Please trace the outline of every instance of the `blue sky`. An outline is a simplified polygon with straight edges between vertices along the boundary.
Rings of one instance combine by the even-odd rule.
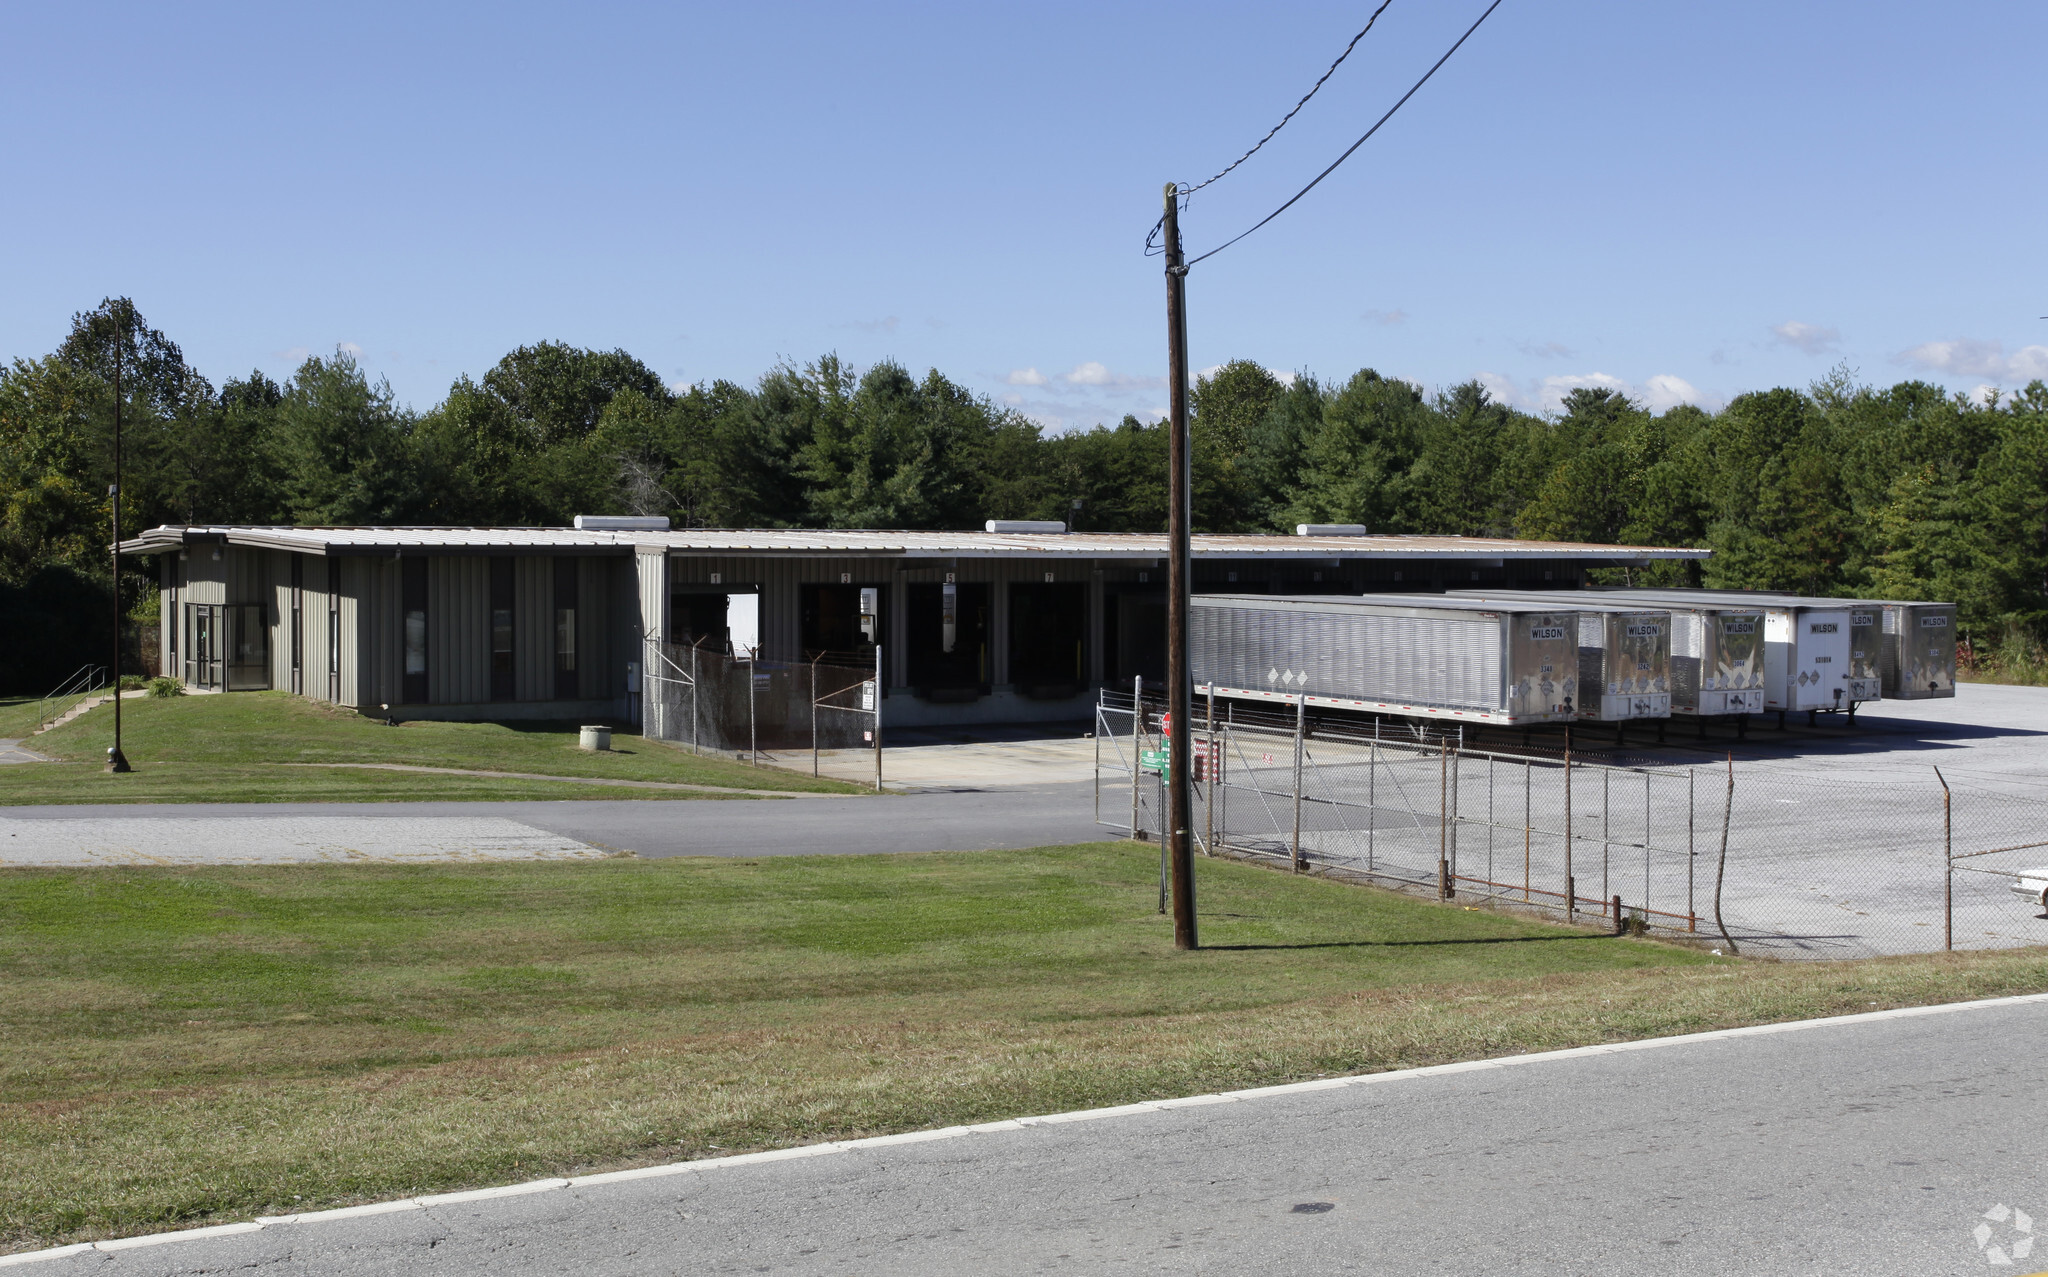
[[[125,292],[216,381],[256,368],[282,380],[305,354],[345,345],[421,409],[516,345],[544,339],[633,351],[673,382],[741,379],[825,352],[933,368],[1061,429],[1164,407],[1160,264],[1139,251],[1167,180],[1204,178],[1265,132],[1362,24],[1366,4],[177,6],[72,3],[0,10],[0,139],[8,182],[0,208],[0,359],[47,353],[75,311]],[[2043,266],[2048,5],[1728,2],[1713,6],[1508,0],[1379,136],[1283,219],[1197,268],[1189,280],[1191,354],[1198,369],[1237,356],[1335,378],[1367,365],[1434,389],[1479,376],[1503,398],[1542,409],[1575,384],[1622,384],[1654,406],[1811,382],[1844,359],[1870,382],[1925,376],[1964,392],[2048,375],[2048,272]],[[1255,159],[1193,200],[1184,227],[1197,253],[1254,222],[1349,144],[1479,13],[1480,0],[1398,0],[1314,102]]]

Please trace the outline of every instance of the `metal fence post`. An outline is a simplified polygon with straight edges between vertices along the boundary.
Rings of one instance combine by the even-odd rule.
[[[1651,785],[1652,781],[1650,772],[1646,769],[1644,773],[1645,787],[1645,831],[1644,840],[1645,864],[1644,893],[1641,901],[1646,924],[1649,916],[1651,883],[1651,840],[1652,804]]]
[[[1687,838],[1688,859],[1687,863],[1688,875],[1687,908],[1689,934],[1697,931],[1697,917],[1695,899],[1695,875],[1696,861],[1695,838],[1695,783],[1697,773],[1688,768],[1688,817]]]
[[[1104,689],[1098,688],[1098,703],[1091,734],[1094,752],[1094,816],[1097,824],[1101,825],[1101,740],[1106,724],[1103,699]]]
[[[1305,693],[1297,696],[1297,710],[1294,743],[1293,772],[1293,808],[1292,867],[1294,872],[1300,873],[1304,867],[1301,846],[1301,818],[1303,777],[1302,773],[1305,735]]]
[[[701,689],[699,678],[699,650],[694,641],[691,646],[691,705],[690,709],[692,722],[691,747],[693,754],[701,754],[700,737],[701,705],[700,701]]]
[[[1533,832],[1532,814],[1533,760],[1525,760],[1525,820],[1524,843],[1524,902],[1528,903],[1531,899],[1532,836]]]
[[[1732,800],[1735,784],[1732,762],[1732,750],[1727,755],[1728,778],[1724,806],[1724,812],[1714,894],[1714,914],[1716,924],[1731,955],[1737,953],[1738,949],[1729,932],[1722,914],[1722,893],[1725,871],[1729,831],[1732,814]]]
[[[758,767],[758,746],[756,700],[756,685],[757,681],[755,667],[758,650],[749,648],[750,658],[747,669],[747,683],[749,690],[749,751],[750,765]]]
[[[1567,921],[1576,919],[1576,891],[1573,870],[1572,744],[1572,730],[1568,723],[1565,730],[1564,773],[1564,864]]]
[[[1609,891],[1609,867],[1611,852],[1611,768],[1603,767],[1601,772],[1602,782],[1602,832],[1603,844],[1601,888],[1604,913]]]
[[[877,642],[875,649],[875,670],[873,700],[874,713],[873,724],[874,765],[875,769],[875,789],[878,794],[883,792],[882,757],[883,741],[882,706],[884,689],[883,674],[883,647]]]
[[[1944,846],[1944,895],[1943,902],[1944,924],[1944,951],[1953,951],[1953,898],[1952,809],[1951,792],[1937,765],[1934,770],[1943,792]]]
[[[1140,835],[1140,765],[1139,756],[1142,745],[1142,676],[1134,676],[1133,705],[1133,728],[1131,742],[1131,806],[1130,837],[1135,841]]]
[[[1495,825],[1495,758],[1490,752],[1487,756],[1487,825],[1486,870],[1487,893],[1489,900],[1496,895],[1494,857]]]
[[[1204,817],[1205,829],[1203,845],[1205,855],[1213,856],[1215,852],[1215,807],[1220,788],[1222,763],[1214,715],[1215,699],[1213,681],[1207,688],[1204,712],[1207,738],[1206,787],[1204,791]]]
[[[1368,874],[1376,870],[1376,833],[1377,819],[1376,788],[1377,774],[1381,764],[1380,739],[1381,720],[1375,715],[1374,724],[1374,737],[1370,749],[1368,809]]]
[[[1440,743],[1439,862],[1437,868],[1437,897],[1440,901],[1448,898],[1449,892],[1448,871],[1448,819],[1449,803],[1448,786],[1450,754],[1448,736],[1444,735]]]

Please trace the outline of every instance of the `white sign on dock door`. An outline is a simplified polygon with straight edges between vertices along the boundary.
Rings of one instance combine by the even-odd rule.
[[[748,661],[760,645],[759,596],[754,593],[727,594],[727,624],[733,655],[737,660]]]

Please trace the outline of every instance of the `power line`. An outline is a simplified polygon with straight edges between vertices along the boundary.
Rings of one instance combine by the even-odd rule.
[[[1178,193],[1183,197],[1189,196],[1225,176],[1248,159],[1276,135],[1307,103],[1347,58],[1362,38],[1368,33],[1392,0],[1384,0],[1372,14],[1364,28],[1355,35],[1343,51],[1311,88],[1264,137],[1242,155],[1210,178],[1191,186],[1181,186]]]
[[[1355,35],[1336,59],[1315,83],[1269,132],[1242,155],[1211,177],[1191,186],[1178,187],[1178,195],[1184,199],[1225,176],[1246,161],[1276,135],[1307,103],[1347,58],[1359,42],[1371,29],[1392,0],[1383,0],[1362,29]],[[1155,255],[1162,250],[1154,248],[1154,242],[1164,222],[1163,216],[1153,227],[1146,240],[1146,255]]]
[[[1450,58],[1500,4],[1501,0],[1494,1],[1437,62],[1368,130],[1329,166],[1292,197],[1250,228],[1215,248],[1190,260],[1184,270],[1233,245],[1273,220],[1313,189],[1377,132]]]

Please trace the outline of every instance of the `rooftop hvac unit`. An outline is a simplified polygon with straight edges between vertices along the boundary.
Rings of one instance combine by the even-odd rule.
[[[1190,600],[1191,664],[1198,689],[1222,696],[1398,715],[1513,725],[1570,721],[1579,685],[1574,611],[1537,606],[1503,606],[1439,595],[1306,596],[1198,595]]]
[[[1589,592],[1634,603],[1696,605],[1735,602],[1761,609],[1765,617],[1765,708],[1776,711],[1818,711],[1851,710],[1858,704],[1880,699],[1879,655],[1881,632],[1879,607],[1854,601],[1749,591],[1689,590],[1648,590],[1601,588]]]
[[[1670,628],[1670,713],[1677,715],[1715,716],[1759,712],[1765,708],[1764,615],[1760,606],[1739,603],[1714,605],[1673,601],[1668,603]],[[1525,602],[1584,605],[1594,596],[1588,592],[1524,591],[1466,591],[1473,596]],[[1666,600],[1658,598],[1655,604],[1666,607]]]

